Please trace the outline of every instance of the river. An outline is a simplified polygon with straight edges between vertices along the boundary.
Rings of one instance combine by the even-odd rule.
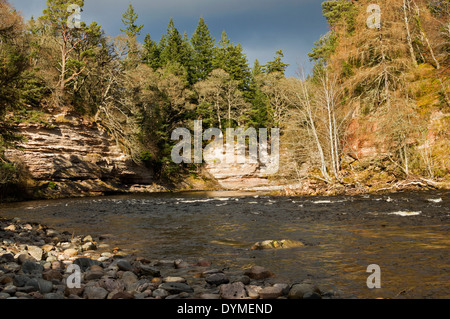
[[[266,267],[277,275],[277,280],[293,282],[311,278],[324,290],[336,290],[345,298],[450,298],[450,191],[441,192],[403,193],[376,195],[318,197],[275,197],[253,192],[202,192],[113,196],[109,197],[38,201],[7,204],[0,205],[0,216],[8,218],[18,217],[25,221],[42,223],[60,230],[66,230],[78,234],[105,235],[110,244],[124,248],[129,252],[152,259],[172,259],[197,260],[203,258],[210,260],[214,267],[234,269],[240,271],[255,265]],[[288,249],[256,251],[249,248],[258,241],[288,239],[304,242],[305,247]],[[366,282],[368,276],[367,267],[375,263],[381,267],[381,289],[368,289]]]

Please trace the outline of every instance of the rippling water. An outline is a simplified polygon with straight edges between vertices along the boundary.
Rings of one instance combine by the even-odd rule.
[[[252,193],[200,193],[138,195],[16,203],[0,206],[0,217],[18,217],[24,220],[41,223],[78,234],[111,235],[110,242],[142,256],[155,259],[210,259],[215,267],[228,267],[239,270],[255,265],[263,266],[276,273],[279,279],[292,282],[311,278],[326,290],[340,290],[342,297],[383,298],[450,298],[450,192],[408,193],[381,195],[322,197],[275,197]],[[251,251],[250,247],[257,241],[289,239],[303,242],[307,245],[301,248],[267,251]],[[381,289],[369,290],[366,285],[367,265],[378,264],[381,268]]]

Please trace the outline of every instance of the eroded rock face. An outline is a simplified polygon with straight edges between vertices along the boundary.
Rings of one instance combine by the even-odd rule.
[[[18,133],[24,137],[18,148],[8,150],[5,155],[9,160],[23,163],[32,178],[37,181],[54,183],[49,186],[49,191],[56,188],[58,193],[62,195],[71,195],[108,192],[122,190],[139,185],[150,185],[154,183],[154,172],[145,166],[134,163],[116,144],[113,138],[94,123],[84,123],[72,118],[61,123],[54,123],[51,128],[40,125],[22,124],[18,126]]]
[[[241,189],[265,186],[270,185],[267,176],[263,172],[264,168],[263,164],[257,158],[254,162],[250,161],[249,156],[243,153],[235,146],[235,151],[236,161],[233,163],[229,163],[224,153],[228,145],[225,146],[217,142],[212,142],[204,155],[205,160],[207,164],[206,169],[218,182],[224,189]]]

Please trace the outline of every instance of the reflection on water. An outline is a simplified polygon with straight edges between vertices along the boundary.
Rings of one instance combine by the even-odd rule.
[[[76,234],[111,235],[111,243],[152,259],[191,259],[208,258],[217,267],[229,267],[240,270],[255,265],[261,265],[276,273],[280,280],[292,282],[312,278],[326,290],[339,290],[344,297],[356,296],[363,298],[450,298],[449,268],[450,264],[450,193],[394,194],[382,196],[351,196],[307,198],[272,197],[254,193],[222,192],[200,193],[158,194],[31,202],[2,205],[0,215],[6,217],[19,217],[24,220],[40,222],[62,230],[67,230]],[[302,241],[305,247],[282,250],[251,251],[250,247],[257,242],[284,239]],[[382,290],[369,290],[366,285],[367,265],[379,264],[382,272]],[[400,212],[420,212],[420,214],[392,214]]]

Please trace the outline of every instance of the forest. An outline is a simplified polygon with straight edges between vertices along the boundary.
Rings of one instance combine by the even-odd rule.
[[[42,16],[25,21],[6,0],[0,0],[0,185],[2,189],[22,182],[22,166],[4,157],[4,151],[15,146],[21,137],[15,128],[21,122],[35,122],[46,126],[46,115],[64,112],[74,114],[105,129],[132,160],[153,167],[161,179],[177,179],[185,172],[199,171],[201,165],[174,164],[170,157],[175,142],[170,139],[172,131],[180,127],[192,129],[194,121],[202,119],[204,127],[233,128],[279,128],[281,132],[281,170],[270,179],[290,182],[320,183],[329,189],[335,187],[368,190],[388,189],[407,182],[434,187],[448,183],[450,172],[450,19],[450,0],[429,0],[323,1],[322,8],[330,30],[314,44],[309,57],[314,64],[312,72],[306,73],[299,67],[298,77],[287,77],[282,48],[275,52],[273,60],[264,65],[257,61],[249,62],[241,45],[232,42],[224,31],[216,42],[202,16],[193,35],[181,34],[172,18],[164,35],[157,41],[147,34],[143,43],[137,42],[144,25],[131,3],[123,14],[121,36],[109,37],[98,23],[71,28],[68,23],[71,13],[66,10],[69,4],[84,6],[83,0],[49,0]],[[366,8],[375,2],[382,9],[379,28],[369,28],[367,22],[370,15]]]

